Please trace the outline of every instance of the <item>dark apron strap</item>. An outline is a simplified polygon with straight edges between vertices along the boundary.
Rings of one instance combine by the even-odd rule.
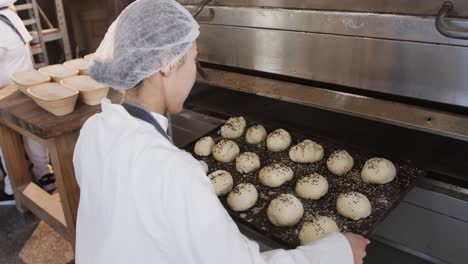
[[[2,14],[0,14],[0,21],[2,21],[14,31],[19,37],[22,40],[23,44],[26,44],[26,42],[25,40],[18,30],[13,24],[9,18]],[[0,7],[0,11],[8,9],[8,7]]]
[[[154,126],[157,131],[172,143],[173,143],[171,139],[165,130],[160,125],[152,114],[142,107],[140,106],[127,101],[123,101],[121,105],[125,108],[128,113],[134,117],[146,122]]]

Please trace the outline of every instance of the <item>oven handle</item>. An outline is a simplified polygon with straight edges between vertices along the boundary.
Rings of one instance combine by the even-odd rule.
[[[458,39],[468,39],[468,28],[462,28],[458,26],[451,26],[451,21],[447,18],[447,14],[453,10],[454,10],[454,6],[452,2],[448,1],[442,4],[442,6],[438,13],[436,20],[435,25],[440,34],[441,34],[447,37]]]
[[[196,21],[200,23],[208,23],[213,21],[214,20],[215,14],[214,10],[211,8],[208,9],[209,14],[206,16],[198,16],[196,17]]]
[[[194,11],[193,17],[196,18],[199,16],[199,15],[204,9],[206,5],[213,1],[214,0],[203,0],[200,4],[195,12]],[[207,20],[209,21],[213,19],[214,17],[214,13],[212,9],[209,9],[209,11],[210,15],[207,17],[203,17],[203,20]]]

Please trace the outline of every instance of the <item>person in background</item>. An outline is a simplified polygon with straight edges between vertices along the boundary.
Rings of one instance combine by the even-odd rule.
[[[279,249],[261,253],[256,242],[251,241],[242,234],[217,197],[211,183],[200,164],[188,153],[175,147],[167,133],[168,122],[164,115],[181,111],[195,81],[196,75],[197,38],[199,34],[199,26],[188,11],[173,0],[138,0],[127,7],[110,27],[98,49],[90,66],[90,76],[97,81],[125,91],[124,100],[121,104],[112,104],[107,98],[102,101],[102,112],[89,118],[82,128],[76,144],[73,161],[77,180],[80,187],[80,199],[77,219],[75,260],[77,264],[97,264],[105,263],[120,264],[145,263],[264,264],[268,263],[295,264],[343,264],[362,263],[369,241],[362,236],[350,233],[334,233],[317,242],[290,250]]]
[[[15,0],[0,0],[0,89],[4,88],[11,83],[10,75],[15,72],[24,71],[33,69],[29,47],[29,43],[32,39],[22,21],[18,16],[13,7]],[[45,190],[51,193],[55,188],[55,180],[51,166],[49,164],[49,158],[47,148],[33,140],[23,137],[24,147],[32,165],[33,180]],[[5,204],[14,204],[13,192],[4,159],[0,148],[0,154],[2,161],[3,168],[6,173],[4,180],[4,186],[3,195],[0,194],[0,205]]]

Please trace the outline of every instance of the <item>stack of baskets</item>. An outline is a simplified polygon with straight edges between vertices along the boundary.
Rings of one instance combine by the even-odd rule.
[[[63,64],[50,65],[37,70],[33,70],[13,73],[11,77],[14,82],[23,93],[29,96],[41,107],[54,115],[61,116],[68,114],[74,111],[78,98],[88,105],[96,105],[100,104],[101,99],[107,97],[109,87],[94,81],[88,75],[88,65],[92,57],[92,53],[82,58],[68,61]]]

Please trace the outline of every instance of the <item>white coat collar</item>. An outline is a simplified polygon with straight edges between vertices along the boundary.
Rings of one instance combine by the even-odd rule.
[[[168,127],[168,119],[164,116],[157,113],[151,112],[150,112],[155,118],[164,130],[167,131]]]
[[[160,114],[152,112],[150,112],[163,129],[163,130],[167,131],[168,127],[168,119],[164,116]],[[103,112],[110,111],[111,111],[115,108],[111,101],[107,98],[105,98],[101,100],[101,105]],[[119,110],[131,117],[125,109],[120,105],[118,105]]]

